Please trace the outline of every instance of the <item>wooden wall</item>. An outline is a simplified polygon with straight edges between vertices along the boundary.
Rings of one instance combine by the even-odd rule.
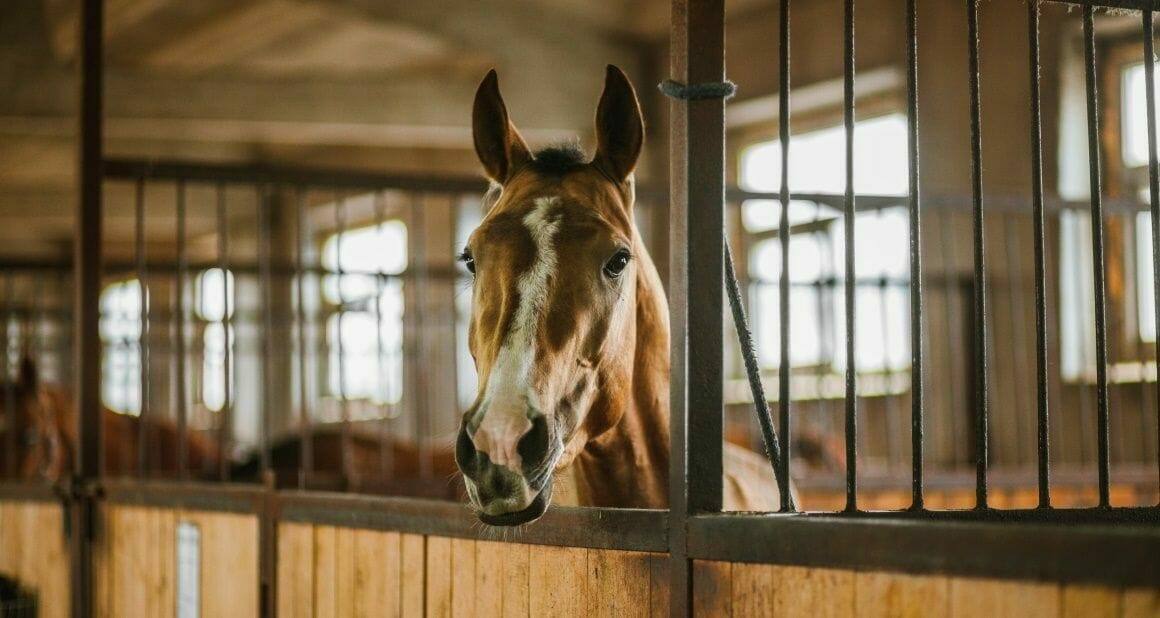
[[[259,616],[258,544],[259,520],[252,515],[115,505],[109,505],[101,511],[100,532],[96,554],[96,610],[99,617],[139,616],[162,617],[176,615],[176,538],[178,522],[187,521],[196,525],[200,533],[200,604],[202,616]]]
[[[279,528],[278,591],[277,608],[279,617],[388,615],[393,616],[633,616],[668,615],[667,557],[662,554],[543,546],[470,540],[284,522]]]
[[[696,603],[695,614],[701,616],[814,616],[818,617],[941,616],[997,618],[1004,616],[1038,617],[1160,617],[1160,589],[1119,589],[1099,586],[1065,585],[1019,581],[910,575],[706,561],[697,561],[694,570]]]
[[[30,501],[0,501],[0,574],[15,578],[37,593],[39,615],[45,618],[64,617],[69,616],[69,560],[67,542],[64,532],[64,510],[58,503]]]

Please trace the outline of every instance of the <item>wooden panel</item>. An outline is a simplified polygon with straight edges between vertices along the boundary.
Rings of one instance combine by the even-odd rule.
[[[1155,589],[1128,589],[1123,592],[1122,601],[1122,615],[1126,618],[1160,618],[1160,588]]]
[[[939,576],[915,576],[889,573],[859,572],[855,577],[855,604],[859,616],[906,617],[920,617],[934,614],[945,615],[950,613],[950,582],[948,578]]]
[[[425,593],[426,599],[425,614],[432,617],[447,618],[451,617],[452,587],[452,570],[451,539],[431,536],[426,538],[425,577]]]
[[[313,616],[314,538],[313,526],[309,524],[283,523],[278,526],[277,603],[278,615],[282,618],[309,618]]]
[[[809,615],[819,617],[854,616],[855,586],[854,572],[828,569],[810,569],[798,567],[779,567],[774,567],[775,586],[774,591],[775,614],[785,616]]]
[[[313,604],[315,617],[322,618],[337,616],[337,583],[336,579],[337,569],[337,529],[332,526],[314,526],[314,595]]]
[[[494,618],[502,615],[503,611],[504,544],[496,542],[476,541],[475,575],[475,611],[477,616]]]
[[[354,536],[355,530],[350,528],[337,528],[335,534],[336,549],[335,554],[335,616],[345,617],[354,615],[354,605],[358,594],[355,570],[355,547]]]
[[[422,535],[404,534],[401,539],[401,583],[400,587],[401,601],[401,612],[403,616],[418,616],[423,614],[425,593],[424,581],[425,571],[425,539]]]
[[[698,560],[693,563],[693,615],[698,616],[728,616],[732,614],[732,573],[734,566],[743,566],[725,562],[703,561]]]
[[[773,615],[775,608],[774,597],[776,568],[771,565],[753,564],[734,564],[730,581],[731,611],[734,617],[760,617]]]
[[[670,583],[669,556],[665,554],[650,554],[650,616],[667,616],[670,612]]]
[[[530,549],[528,545],[506,543],[502,545],[501,553],[503,562],[502,598],[502,615],[506,618],[520,618],[529,616],[529,569]]]
[[[398,533],[363,530],[354,530],[355,555],[354,559],[355,585],[353,605],[353,616],[399,616],[399,570],[400,550]]]
[[[63,518],[64,514],[62,507],[55,503],[31,501],[0,501],[0,572],[16,579],[36,593],[38,597],[40,616],[51,618],[69,616],[69,593],[67,541],[64,536]]]
[[[1122,592],[1117,589],[1099,586],[1077,586],[1073,585],[1064,587],[1062,592],[1063,618],[1115,618],[1121,615],[1121,600]]]
[[[951,580],[951,615],[957,618],[971,617],[992,618],[997,616],[1058,617],[1061,613],[1061,597],[1059,585],[986,579],[956,578]]]
[[[453,616],[470,616],[476,614],[476,541],[468,539],[451,539],[451,564],[452,590],[451,608]]]
[[[581,548],[534,546],[530,548],[529,569],[529,611],[531,616],[581,616],[586,610],[588,550]]]

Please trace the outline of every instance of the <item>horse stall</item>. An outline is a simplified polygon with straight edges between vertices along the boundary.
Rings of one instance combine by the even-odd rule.
[[[13,170],[0,181],[0,616],[949,615],[1160,616],[1160,225],[1154,0],[831,0],[684,0],[636,2],[438,2],[399,8],[358,1],[15,0],[0,9],[0,74],[11,80],[0,101],[0,160]],[[522,434],[487,416],[518,399]],[[581,135],[596,145],[590,159],[570,146],[531,149]],[[570,229],[577,203],[603,223]],[[602,335],[595,359],[578,349]]]

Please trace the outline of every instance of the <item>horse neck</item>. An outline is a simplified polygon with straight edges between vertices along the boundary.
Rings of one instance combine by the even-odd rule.
[[[582,503],[590,505],[643,508],[667,508],[667,497],[670,447],[669,432],[669,340],[668,309],[660,279],[646,251],[640,250],[636,297],[635,342],[631,376],[609,376],[608,380],[621,380],[631,391],[624,397],[602,398],[596,405],[625,405],[619,421],[605,433],[589,442],[577,459],[577,483]]]

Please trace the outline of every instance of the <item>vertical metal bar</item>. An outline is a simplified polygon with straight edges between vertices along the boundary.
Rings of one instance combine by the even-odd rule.
[[[345,350],[343,332],[346,303],[344,291],[345,275],[343,264],[343,245],[346,233],[345,208],[345,196],[340,193],[335,196],[334,213],[336,229],[336,256],[335,265],[337,285],[338,309],[336,329],[338,388],[338,397],[341,415],[341,470],[344,487],[349,490],[354,480],[352,462],[351,432],[349,406],[346,390]]]
[[[297,360],[299,378],[298,385],[299,409],[299,429],[300,445],[298,479],[298,488],[304,490],[308,488],[313,470],[313,436],[312,419],[309,408],[308,355],[306,328],[305,284],[306,278],[304,253],[308,245],[309,240],[305,210],[305,188],[299,187],[296,192],[296,216],[297,236],[295,256],[295,272],[297,277],[296,294],[296,331],[298,355]]]
[[[93,612],[93,551],[95,508],[92,492],[85,491],[87,484],[100,481],[102,432],[101,413],[101,345],[99,325],[99,304],[102,274],[103,76],[103,0],[82,0],[78,31],[80,56],[78,168],[78,201],[76,205],[74,255],[73,259],[76,276],[74,306],[77,415],[77,449],[74,461],[75,500],[70,500],[70,577],[71,611],[74,616],[90,616]]]
[[[185,185],[183,180],[178,179],[176,183],[176,241],[177,265],[174,314],[176,322],[176,364],[177,378],[176,382],[177,412],[177,470],[179,478],[186,479],[188,475],[187,405],[186,378],[186,313],[185,288],[187,281],[186,218]]]
[[[845,193],[845,269],[844,273],[846,337],[845,413],[846,479],[846,511],[857,511],[857,434],[856,349],[856,285],[855,234],[856,204],[854,182],[854,121],[855,43],[854,0],[845,0],[844,25],[844,108],[846,184]]]
[[[11,361],[11,331],[10,326],[14,312],[13,307],[12,272],[5,272],[3,279],[3,308],[0,340],[4,346],[0,352],[0,372],[3,376],[4,384],[4,391],[5,411],[12,420],[16,414],[15,401],[16,376]],[[18,437],[13,429],[15,425],[10,421],[5,436],[5,457],[6,469],[12,478],[18,478],[20,474],[18,458]]]
[[[1050,427],[1048,385],[1045,235],[1046,226],[1044,210],[1043,173],[1039,40],[1039,0],[1028,0],[1028,30],[1029,52],[1032,159],[1032,183],[1034,238],[1034,261],[1036,329],[1037,409],[1037,447],[1039,508],[1050,508]]]
[[[908,140],[910,285],[911,339],[911,436],[912,458],[912,509],[921,510],[924,506],[923,483],[923,431],[924,399],[923,340],[922,334],[923,314],[921,236],[919,177],[918,106],[918,61],[916,0],[907,0],[907,136]]]
[[[1093,255],[1094,294],[1096,330],[1097,410],[1097,435],[1099,494],[1099,506],[1109,507],[1109,450],[1106,310],[1103,236],[1104,226],[1103,222],[1098,108],[1098,89],[1096,72],[1095,43],[1093,16],[1094,9],[1089,5],[1083,8],[1083,16],[1087,109]]]
[[[149,306],[147,258],[146,251],[144,203],[145,179],[138,177],[135,188],[135,210],[137,278],[140,292],[139,317],[140,322],[139,339],[139,385],[140,402],[138,430],[137,476],[144,476],[148,468],[148,428],[151,418],[149,361]]]
[[[377,376],[376,385],[383,385],[379,432],[379,464],[381,481],[386,481],[393,473],[393,453],[387,444],[387,429],[390,416],[388,409],[389,403],[387,399],[391,391],[391,382],[386,376],[387,367],[384,361],[382,301],[385,289],[384,284],[384,273],[381,262],[377,265],[375,279],[376,285],[375,308],[376,366]],[[376,238],[381,235],[384,223],[384,203],[385,197],[381,191],[377,191],[373,196],[374,219]]]
[[[232,352],[232,340],[231,335],[233,310],[230,285],[229,223],[225,183],[218,183],[217,191],[218,261],[218,267],[222,277],[221,291],[223,302],[220,324],[223,330],[223,404],[219,415],[218,438],[221,451],[219,477],[224,481],[228,481],[230,476],[229,456],[233,433]]]
[[[971,156],[971,174],[973,214],[975,350],[974,354],[976,421],[976,508],[987,509],[988,405],[987,352],[987,326],[986,322],[984,228],[981,156],[981,131],[979,53],[977,0],[967,0],[969,67]]]
[[[1149,157],[1148,163],[1150,207],[1152,235],[1154,303],[1156,329],[1160,329],[1160,169],[1157,152],[1157,126],[1155,81],[1156,67],[1155,63],[1153,11],[1144,9],[1142,16],[1145,64],[1145,96],[1148,137]],[[1157,382],[1157,405],[1160,406],[1160,377]],[[1157,357],[1157,370],[1160,375],[1160,355]],[[1158,430],[1157,442],[1160,453],[1160,430]],[[1160,351],[1160,342],[1156,347]]]
[[[270,231],[269,202],[270,191],[268,185],[260,184],[257,188],[256,222],[257,226],[257,251],[259,274],[259,285],[261,301],[260,354],[261,392],[259,428],[260,466],[262,482],[268,481],[273,456],[270,451],[269,436],[272,385],[270,345],[272,321],[270,316],[272,308],[269,235]]]
[[[694,513],[720,511],[722,504],[722,427],[723,382],[722,359],[723,325],[722,284],[724,269],[724,103],[720,98],[690,101],[675,100],[671,103],[670,182],[672,203],[670,293],[672,379],[670,385],[671,401],[670,536],[671,616],[686,616],[692,612],[691,562],[687,553],[687,520]],[[724,0],[672,0],[671,78],[690,84],[720,82],[724,79]]]
[[[791,319],[789,257],[790,250],[789,217],[790,200],[789,177],[790,115],[790,4],[788,0],[781,0],[779,12],[779,52],[780,56],[779,115],[779,135],[781,147],[780,186],[779,196],[781,207],[779,227],[779,240],[781,248],[781,270],[779,282],[779,332],[780,336],[779,393],[779,431],[784,438],[779,459],[777,463],[780,495],[779,505],[782,512],[793,510],[790,488],[790,469],[792,430],[790,418],[791,396],[790,382],[792,378],[789,350],[790,324]]]

